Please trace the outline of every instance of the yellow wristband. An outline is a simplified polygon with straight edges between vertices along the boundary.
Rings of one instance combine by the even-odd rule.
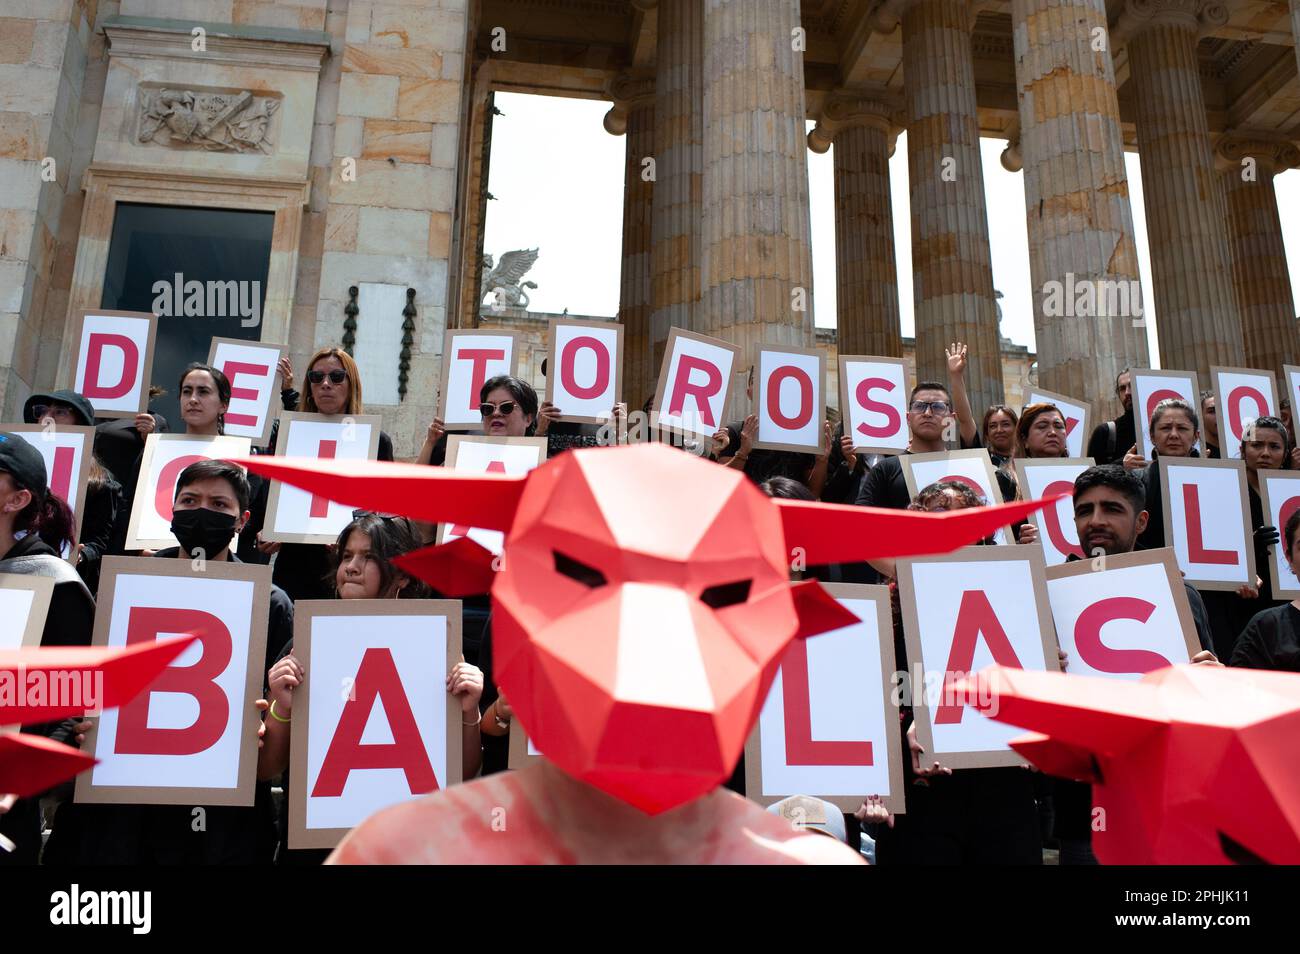
[[[277,714],[275,707],[275,701],[273,700],[268,711],[273,718],[282,723],[287,723],[291,722],[291,718],[285,718]]]

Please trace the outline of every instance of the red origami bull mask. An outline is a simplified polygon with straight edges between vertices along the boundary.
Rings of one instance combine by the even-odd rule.
[[[1295,746],[1300,734],[1300,674],[1183,664],[1150,672],[1137,682],[991,667],[973,677],[979,690],[970,694],[990,718],[1036,731],[1011,742],[1011,746],[1048,774],[1092,782],[1094,806],[1093,845],[1098,859],[1105,864],[1300,864],[1300,763]]]
[[[790,641],[857,622],[816,581],[790,583],[792,561],[806,565],[947,552],[978,540],[1049,503],[1044,500],[938,514],[769,499],[740,473],[657,444],[577,450],[547,462],[525,476],[475,475],[412,464],[251,457],[237,464],[347,505],[505,532],[500,560],[466,537],[400,557],[397,564],[451,597],[492,592],[494,675],[536,747],[564,771],[649,813],[662,812],[702,796],[730,777]]]

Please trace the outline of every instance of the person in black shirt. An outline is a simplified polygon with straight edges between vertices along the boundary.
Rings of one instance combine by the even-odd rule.
[[[854,817],[873,826],[878,864],[995,864],[1038,865],[1043,863],[1034,775],[1022,767],[961,769],[956,771],[924,758],[925,750],[917,738],[910,705],[901,706],[899,730],[903,734],[906,802],[906,813],[891,818],[876,799],[867,798]],[[985,505],[983,500],[966,483],[941,481],[923,488],[907,509],[937,512]],[[896,583],[890,584],[896,666],[900,673],[911,673]],[[944,599],[948,594],[934,593],[926,595]],[[921,686],[912,685],[911,692],[924,692]]]
[[[1138,546],[1142,549],[1157,549],[1166,546],[1166,533],[1163,514],[1163,500],[1158,457],[1195,457],[1194,448],[1200,433],[1199,415],[1191,405],[1179,399],[1167,399],[1159,402],[1153,410],[1149,431],[1154,450],[1153,459],[1149,462],[1138,454],[1135,445],[1124,458],[1123,466],[1127,471],[1138,471],[1144,485],[1144,500],[1149,519],[1139,533]]]
[[[1082,549],[1087,554],[1117,555],[1133,551],[1148,519],[1142,479],[1117,464],[1090,467],[1076,478],[1073,495],[1076,528]],[[1091,849],[1091,787],[1087,783],[1057,778],[1052,795],[1055,806],[1055,833],[1060,845],[1060,864],[1097,864]],[[1212,638],[1208,616],[1200,594],[1184,582],[1201,649],[1191,660],[1196,663],[1219,664],[1212,651]]]
[[[20,436],[0,433],[0,573],[40,576],[55,580],[41,638],[41,647],[90,645],[95,609],[93,598],[66,560],[62,559],[54,547],[70,540],[72,528],[66,506],[46,490],[47,474],[42,454]],[[40,796],[22,799],[0,791],[0,834],[14,846],[12,851],[0,850],[0,865],[36,863],[40,849]],[[67,742],[73,731],[73,719],[24,726],[21,731]]]
[[[270,482],[264,482],[252,509],[252,518],[244,533],[253,537],[257,551],[266,557],[278,553],[274,566],[274,582],[294,599],[328,599],[333,594],[330,579],[330,561],[325,545],[281,543],[262,540],[260,535],[265,524]],[[326,347],[317,351],[308,362],[307,389],[303,404],[303,413],[331,415],[364,415],[360,371],[350,354],[338,347]],[[381,430],[378,441],[377,460],[394,461],[392,439]]]
[[[1094,430],[1087,445],[1086,456],[1093,458],[1098,465],[1119,462],[1124,456],[1127,449],[1136,447],[1136,435],[1134,411],[1132,405],[1132,377],[1130,369],[1125,369],[1116,377],[1115,394],[1122,404],[1123,412],[1118,418],[1100,423]]]
[[[1235,667],[1275,670],[1300,673],[1300,600],[1294,600],[1264,610],[1255,615],[1246,626],[1235,646],[1229,664]],[[1300,552],[1296,548],[1297,536],[1300,532],[1300,509],[1290,515],[1284,528],[1285,552],[1287,561],[1293,573],[1300,572]]]
[[[257,782],[253,807],[64,803],[57,812],[45,856],[46,864],[270,864],[275,842],[274,809],[268,782]],[[171,529],[181,546],[158,551],[153,558],[241,562],[229,549],[239,527],[248,520],[249,486],[242,469],[224,460],[201,460],[185,468],[177,479]],[[273,584],[271,589],[267,638],[267,666],[292,635],[293,606],[286,594]],[[89,721],[77,725],[78,741],[83,741]],[[267,701],[258,699],[258,711],[265,711]],[[259,741],[264,728],[258,719]]]

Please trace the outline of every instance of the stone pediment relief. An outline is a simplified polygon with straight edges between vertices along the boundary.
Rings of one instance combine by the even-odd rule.
[[[270,154],[275,151],[277,116],[282,104],[278,95],[260,95],[247,91],[170,87],[140,88],[138,142],[162,147],[236,153]]]

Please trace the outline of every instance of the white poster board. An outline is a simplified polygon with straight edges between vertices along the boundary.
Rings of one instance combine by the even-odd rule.
[[[1268,548],[1273,581],[1273,595],[1275,599],[1300,599],[1300,582],[1290,568],[1286,558],[1285,547],[1286,539],[1285,532],[1286,524],[1290,517],[1300,506],[1300,471],[1261,470],[1257,475],[1266,525],[1277,527],[1281,542]]]
[[[1249,423],[1260,417],[1277,415],[1278,402],[1274,376],[1271,371],[1214,366],[1211,370],[1212,387],[1215,393],[1221,457],[1225,459],[1240,459],[1244,432]]]
[[[1003,503],[1002,493],[986,449],[979,448],[958,451],[902,455],[900,459],[909,496],[914,499],[920,491],[931,484],[941,481],[952,480],[966,484],[979,493],[987,504],[994,505]],[[1004,544],[1011,541],[1011,528],[1007,527],[998,530],[993,536],[995,543]]]
[[[1077,459],[1084,456],[1089,433],[1089,425],[1090,409],[1087,403],[1066,395],[1037,388],[1031,388],[1024,399],[1024,407],[1037,403],[1049,403],[1054,405],[1061,411],[1066,423],[1066,441],[1067,457]]]
[[[225,374],[231,385],[230,405],[224,416],[225,435],[249,438],[256,447],[267,446],[276,415],[282,383],[277,364],[288,352],[287,346],[230,338],[213,338],[207,363]]]
[[[904,811],[902,744],[894,686],[895,664],[889,590],[884,585],[822,584],[860,623],[805,639],[796,639],[788,649],[746,748],[746,796],[766,806],[794,794],[812,795],[831,802],[847,812],[857,811],[866,795],[877,795],[888,810],[896,814]]]
[[[146,410],[158,320],[152,313],[87,310],[74,317],[73,338],[76,347],[71,388],[92,402],[97,417],[128,418]]]
[[[724,341],[673,328],[666,344],[651,417],[651,427],[708,441],[726,422],[729,392],[728,383],[739,359],[739,348]]]
[[[1143,458],[1151,461],[1154,448],[1150,436],[1150,422],[1153,411],[1161,401],[1174,398],[1184,400],[1200,414],[1199,382],[1195,372],[1172,370],[1144,369],[1133,369],[1131,373],[1132,391],[1131,397],[1138,450]],[[1127,452],[1129,448],[1116,448],[1120,456]]]
[[[453,435],[448,438],[445,466],[455,471],[470,474],[496,473],[517,476],[527,474],[546,460],[548,443],[546,437],[488,437]],[[504,533],[497,530],[447,524],[439,524],[436,543],[446,543],[463,536],[467,536],[494,554],[500,555],[504,548]]]
[[[1093,458],[1030,459],[1017,458],[1013,461],[1024,500],[1038,500],[1061,493],[1073,495],[1074,480],[1084,471],[1094,465]],[[1071,555],[1083,556],[1075,522],[1072,496],[1066,496],[1056,501],[1054,505],[1031,514],[1028,519],[1038,530],[1038,543],[1043,548],[1046,564],[1050,567],[1065,563]]]
[[[1170,548],[1106,556],[1101,569],[1090,559],[1050,568],[1046,572],[1049,602],[1059,645],[1067,654],[1067,670],[1070,674],[1137,681],[1147,672],[1177,664],[1187,664],[1201,648],[1184,585]]]
[[[1252,530],[1248,505],[1245,464],[1239,461],[1163,457],[1158,460],[1163,499],[1163,513],[1166,545],[1172,548],[1186,580],[1198,589],[1234,591],[1243,585],[1254,585],[1256,581]]]
[[[817,454],[822,448],[825,424],[825,393],[826,361],[824,352],[814,349],[760,346],[755,366],[755,412],[759,423],[754,448]]]
[[[281,411],[275,456],[329,459],[376,460],[382,418],[378,415],[324,415]],[[334,543],[342,529],[351,521],[353,508],[324,498],[274,479],[269,489],[266,522],[261,538],[270,541],[304,543]]]
[[[186,559],[109,557],[104,557],[93,641],[94,646],[119,648],[181,635],[198,634],[199,640],[185,649],[144,691],[122,707],[104,710],[87,736],[83,749],[98,758],[98,765],[77,777],[75,801],[96,803],[253,806],[258,732],[262,719],[254,704],[262,696],[272,569],[268,566],[208,561],[198,570]]]
[[[251,443],[248,437],[208,436],[151,433],[146,439],[126,539],[126,550],[154,550],[177,546],[178,542],[170,530],[177,479],[187,466],[202,460],[226,460],[247,457],[251,450]]]
[[[546,399],[560,408],[561,420],[599,425],[609,419],[615,404],[620,402],[624,326],[616,323],[584,320],[551,319],[548,336],[550,360],[548,366]]]
[[[973,699],[956,690],[963,677],[995,663],[1032,671],[1059,671],[1059,662],[1047,598],[1042,551],[1036,546],[974,546],[951,555],[898,561],[898,584],[908,656],[911,696],[918,738],[931,759],[954,769],[1022,764],[1023,760],[1007,743],[1025,730],[994,721],[973,710]],[[918,662],[923,684],[917,686]]]
[[[461,782],[462,733],[459,701],[446,691],[446,675],[461,657],[461,602],[448,600],[300,600],[295,609],[294,652],[309,676],[295,695],[291,742],[289,841],[290,848],[331,848],[352,828],[379,810]]]
[[[519,342],[513,333],[480,329],[448,329],[445,334],[438,405],[440,415],[448,431],[480,429],[483,422],[480,410],[482,384],[499,375],[515,375],[519,360]]]
[[[907,420],[909,394],[906,363],[901,359],[872,356],[840,356],[839,371],[841,410],[845,424],[844,433],[854,439],[854,453],[900,454],[907,448],[910,438]]]
[[[46,426],[39,424],[0,425],[0,431],[11,433],[25,440],[41,452],[45,464],[48,490],[64,500],[72,511],[78,529],[82,527],[85,514],[85,502],[93,458],[94,426]],[[68,546],[62,555],[74,563],[77,551],[75,547]]]

